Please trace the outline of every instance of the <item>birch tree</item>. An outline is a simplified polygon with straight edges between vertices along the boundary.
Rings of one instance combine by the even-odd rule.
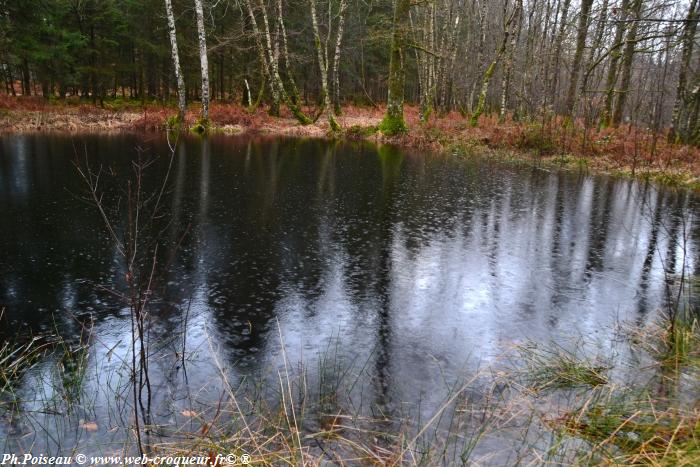
[[[284,60],[286,76],[290,83],[291,89],[291,94],[290,99],[295,104],[299,104],[300,98],[298,88],[294,76],[292,64],[290,60],[287,35],[283,12],[282,0],[277,0],[277,14],[278,34],[282,39],[282,48]],[[278,51],[275,49],[275,58],[278,59],[279,55]],[[276,41],[279,42],[279,36]],[[277,105],[279,108],[279,100]]]
[[[338,131],[341,129],[334,116],[329,101],[330,99],[328,81],[328,70],[329,66],[328,59],[328,42],[330,38],[332,28],[330,23],[331,13],[331,5],[329,1],[329,20],[328,33],[325,41],[322,41],[319,29],[316,5],[316,0],[309,0],[314,36],[315,49],[316,49],[321,81],[321,107],[319,112],[319,116],[326,114],[330,127],[332,131]],[[337,61],[339,61],[339,48],[342,35],[342,28],[340,25],[335,43],[336,41],[336,51],[335,72],[337,76]],[[341,6],[339,23],[342,25],[344,12],[344,5]]]
[[[504,33],[500,44],[492,61],[484,73],[482,80],[481,89],[477,106],[470,120],[471,126],[477,126],[479,118],[485,109],[486,99],[490,81],[495,71],[496,67],[506,52],[508,45],[510,35],[515,34],[516,18],[520,17],[519,9],[523,2],[517,2],[511,13],[504,22]]]
[[[185,117],[186,109],[186,92],[184,79],[180,64],[175,22],[171,0],[165,0],[165,5],[169,34],[169,38],[171,46],[171,57],[177,84],[178,100],[178,121],[183,122]]]
[[[202,0],[194,0],[198,35],[198,41],[200,62],[201,74],[201,90],[202,94],[201,98],[202,106],[202,120],[207,122],[209,118],[209,73],[206,38],[206,33],[204,23],[204,16]]]
[[[280,102],[280,95],[278,88],[271,75],[269,60],[270,59],[262,41],[262,34],[259,28],[255,14],[253,9],[252,0],[243,0],[243,4],[245,5],[253,32],[253,36],[261,68],[263,81],[266,81],[269,87],[271,99],[269,111],[269,114],[273,116],[279,116]]]
[[[508,96],[513,65],[513,55],[517,46],[518,35],[515,31],[520,29],[523,4],[522,0],[516,0],[515,10],[513,14],[515,23],[510,32],[510,46],[506,49],[505,54],[504,73],[503,71],[501,101],[499,118],[499,122],[503,123],[506,117]]]
[[[334,111],[336,115],[341,115],[340,77],[339,70],[341,51],[341,45],[343,37],[345,24],[345,17],[348,3],[347,0],[340,0],[338,26],[333,65],[333,101]]]
[[[272,37],[266,7],[260,0],[257,6],[261,13],[263,21],[263,25],[262,30],[258,25],[256,17],[253,9],[252,0],[243,0],[253,29],[256,45],[261,63],[266,77],[268,79],[273,101],[270,113],[274,115],[279,115],[279,103],[281,99],[301,124],[308,124],[312,121],[301,109],[298,103],[293,102],[286,90],[279,71],[279,55],[273,46]]]

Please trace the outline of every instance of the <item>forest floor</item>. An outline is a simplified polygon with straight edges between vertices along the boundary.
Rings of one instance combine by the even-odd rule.
[[[456,112],[441,115],[433,114],[428,122],[420,122],[417,106],[405,106],[406,120],[410,129],[408,133],[391,137],[383,136],[376,128],[386,110],[382,107],[346,106],[338,120],[343,129],[341,134],[331,134],[327,120],[321,120],[309,125],[301,125],[284,109],[281,117],[270,117],[262,107],[252,112],[240,105],[213,101],[210,110],[211,131],[233,134],[261,134],[304,137],[336,137],[393,144],[401,147],[454,153],[463,156],[478,155],[553,168],[569,169],[654,180],[666,185],[687,187],[700,191],[700,148],[668,143],[665,132],[656,134],[646,129],[626,125],[615,128],[586,128],[582,122],[568,123],[557,117],[542,121],[514,121],[509,118],[500,123],[496,116],[482,116],[477,127],[470,126],[468,117]],[[157,104],[142,105],[138,102],[117,99],[104,102],[103,107],[72,101],[46,101],[40,97],[22,98],[0,95],[0,133],[44,131],[75,132],[142,131],[162,131],[168,127],[168,119],[176,113],[174,108]],[[194,103],[188,111],[186,121],[191,125],[197,120],[199,109]],[[312,115],[315,108],[306,108],[307,114]]]

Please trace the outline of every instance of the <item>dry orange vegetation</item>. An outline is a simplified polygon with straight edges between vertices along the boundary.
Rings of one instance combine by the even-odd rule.
[[[385,137],[374,130],[386,110],[382,107],[360,107],[348,105],[338,119],[348,138],[363,139],[434,151],[475,152],[490,150],[494,154],[507,154],[508,158],[533,160],[539,163],[582,166],[600,171],[629,173],[635,175],[650,175],[665,182],[700,187],[700,149],[691,146],[667,143],[666,133],[653,134],[650,130],[628,126],[613,128],[585,128],[582,122],[567,124],[559,117],[543,122],[517,122],[510,119],[500,124],[495,116],[482,116],[477,127],[470,127],[468,118],[457,112],[432,116],[428,122],[420,122],[417,106],[406,106],[405,111],[410,133],[393,137]],[[167,126],[167,119],[175,114],[174,108],[155,104],[140,105],[122,101],[105,102],[104,108],[72,100],[48,102],[40,97],[19,98],[0,94],[0,132],[38,131],[163,131]],[[212,102],[209,119],[216,130],[233,133],[260,133],[323,138],[329,134],[329,123],[322,119],[311,125],[301,125],[284,108],[281,117],[270,117],[262,107],[252,112],[237,104]],[[189,125],[197,120],[199,108],[193,104],[185,117]],[[313,115],[316,108],[306,107],[307,115]]]

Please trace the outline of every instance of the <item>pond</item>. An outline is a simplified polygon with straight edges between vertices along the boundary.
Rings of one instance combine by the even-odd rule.
[[[0,137],[0,308],[4,309],[0,327],[3,337],[59,335],[64,352],[43,352],[30,369],[9,380],[2,399],[14,408],[0,420],[0,438],[8,439],[5,450],[63,453],[77,449],[101,453],[129,436],[119,421],[129,416],[130,307],[118,296],[127,286],[123,260],[77,169],[100,170],[106,215],[119,235],[123,233],[130,184],[134,193],[134,160],[153,162],[143,172],[142,192],[156,195],[167,173],[161,212],[151,225],[161,246],[153,273],[147,333],[153,420],[162,431],[194,422],[190,415],[214,412],[227,387],[270,386],[264,397],[279,397],[280,375],[303,373],[310,388],[321,388],[331,372],[348,379],[347,400],[359,414],[414,414],[428,419],[455,384],[524,342],[549,342],[574,349],[586,340],[585,353],[598,354],[614,346],[617,323],[650,321],[663,309],[669,282],[685,268],[700,275],[700,234],[688,224],[699,210],[696,197],[634,181],[493,162],[485,158],[459,158],[362,143],[258,137],[185,137],[171,157],[163,136],[27,134]],[[65,355],[83,355],[78,363]]]

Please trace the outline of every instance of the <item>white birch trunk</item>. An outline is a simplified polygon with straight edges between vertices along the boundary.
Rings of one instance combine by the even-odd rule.
[[[273,101],[270,110],[271,115],[279,115],[279,94],[275,83],[271,75],[267,53],[266,52],[261,39],[261,35],[250,0],[244,0],[245,5],[250,19],[256,46],[261,64],[261,68],[263,73],[263,78],[267,81]]]
[[[208,62],[206,40],[206,34],[204,26],[204,17],[202,0],[194,0],[197,23],[199,50],[201,70],[202,90],[202,119],[208,120],[209,116],[209,81]]]
[[[264,34],[267,52],[268,56],[269,70],[270,77],[273,83],[273,107],[270,114],[279,115],[279,107],[280,97],[287,101],[286,95],[279,72],[279,67],[278,56],[275,52],[273,45],[269,24],[267,12],[264,6],[260,0],[259,4],[263,18]]]
[[[340,5],[337,36],[335,47],[334,61],[333,66],[333,95],[334,111],[338,116],[341,112],[340,99],[339,69],[339,65],[341,52],[341,46],[343,35],[345,18],[345,14],[347,7],[347,0],[341,0]]]
[[[278,22],[282,39],[283,53],[286,74],[291,86],[291,95],[290,97],[295,104],[299,104],[301,100],[298,89],[293,74],[289,56],[286,29],[284,22],[283,15],[282,0],[277,0]]]
[[[273,102],[270,113],[274,115],[276,110],[279,115],[279,103],[281,98],[294,115],[297,120],[302,124],[309,124],[311,121],[302,111],[298,104],[294,103],[289,97],[284,87],[284,84],[279,73],[279,63],[273,47],[267,12],[264,4],[260,1],[258,5],[261,11],[263,18],[264,34],[266,49],[260,38],[261,34],[257,24],[250,0],[245,0],[244,2],[247,8],[256,39],[256,45],[259,51],[261,61],[263,64],[269,79]]]
[[[332,130],[335,131],[339,129],[338,125],[333,116],[332,112],[329,111],[328,106],[329,95],[328,90],[328,71],[327,54],[322,46],[317,17],[316,2],[315,0],[310,0],[310,5],[314,38],[320,72],[322,89],[321,90],[321,109],[319,113],[321,115],[327,113],[329,124]]]
[[[186,93],[185,84],[180,64],[176,32],[176,28],[171,0],[165,0],[165,6],[168,25],[171,48],[172,61],[177,83],[178,95],[178,110],[179,108],[178,118],[179,122],[183,122],[185,117],[186,107]]]
[[[513,64],[513,56],[517,43],[518,38],[516,32],[521,18],[522,10],[522,0],[517,0],[514,13],[513,13],[515,21],[510,32],[510,45],[506,51],[503,76],[502,81],[502,88],[501,103],[499,117],[499,122],[502,123],[505,121],[507,110],[507,106],[511,76]]]

